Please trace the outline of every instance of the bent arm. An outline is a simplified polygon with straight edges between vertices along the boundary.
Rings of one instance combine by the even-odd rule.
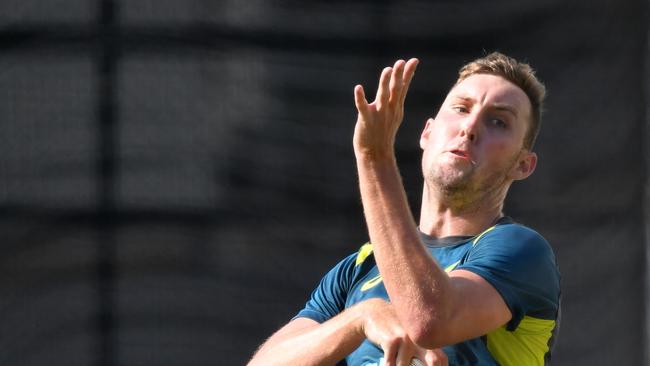
[[[500,295],[487,281],[472,272],[459,270],[448,274],[438,266],[422,242],[409,209],[399,173],[394,159],[377,160],[361,158],[357,160],[362,200],[370,237],[373,244],[374,254],[387,291],[399,319],[411,338],[419,345],[426,348],[436,348],[483,335],[507,322],[511,317],[510,311]]]
[[[485,334],[507,322],[511,317],[510,311],[499,294],[489,283],[479,276],[467,271],[458,271],[449,275],[440,268],[422,243],[408,204],[394,154],[394,137],[403,116],[404,99],[417,62],[412,60],[406,63],[398,61],[393,68],[387,68],[382,72],[375,102],[367,103],[362,86],[355,88],[355,103],[359,112],[355,132],[354,145],[358,171],[361,196],[370,238],[373,245],[375,258],[387,291],[399,320],[413,341],[424,348],[436,348]]]
[[[352,352],[366,339],[383,349],[385,366],[407,365],[414,356],[423,359],[431,359],[426,365],[433,365],[435,360],[442,361],[441,350],[426,350],[413,343],[397,318],[392,304],[378,298],[372,298],[359,303],[327,321],[321,324],[313,320],[305,318],[298,318],[292,321],[275,333],[260,349],[247,366],[268,365],[333,365]]]
[[[265,366],[298,364],[303,365],[334,365],[358,347],[365,338],[363,334],[356,329],[360,317],[355,310],[348,310],[321,324],[311,319],[305,318],[298,318],[291,321],[270,337],[260,348],[248,364],[248,366]]]
[[[360,158],[358,164],[362,201],[376,261],[382,275],[386,289],[399,319],[413,340],[421,346],[428,348],[436,348],[483,335],[507,322],[511,317],[510,311],[499,293],[483,278],[471,272],[459,270],[448,274],[438,266],[422,242],[409,209],[397,167],[394,159],[378,160]]]

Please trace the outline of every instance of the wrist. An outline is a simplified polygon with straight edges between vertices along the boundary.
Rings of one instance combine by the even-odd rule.
[[[394,143],[375,143],[363,143],[355,139],[353,145],[355,156],[357,160],[366,161],[378,161],[395,160]]]
[[[349,308],[349,311],[352,312],[352,319],[351,323],[353,331],[355,335],[364,339],[366,338],[365,332],[365,328],[366,318],[368,312],[367,305],[367,301],[363,301]]]
[[[382,151],[365,149],[367,150],[361,150],[355,149],[355,157],[358,165],[365,165],[369,166],[390,164],[391,165],[396,165],[396,158],[394,152],[391,150]]]
[[[378,298],[370,298],[372,299],[365,300],[357,304],[349,309],[354,310],[354,329],[357,334],[361,336],[365,339],[368,337],[368,328],[376,315],[378,307],[383,306],[387,304],[385,300]]]

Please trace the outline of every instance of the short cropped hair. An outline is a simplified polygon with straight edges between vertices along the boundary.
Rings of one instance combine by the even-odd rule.
[[[524,138],[524,148],[532,150],[540,130],[543,105],[546,93],[546,89],[543,83],[535,77],[535,72],[529,64],[518,61],[499,52],[493,52],[486,56],[475,60],[461,67],[455,86],[472,75],[481,74],[489,74],[501,77],[511,82],[520,88],[528,97],[531,104],[531,116],[530,125]]]

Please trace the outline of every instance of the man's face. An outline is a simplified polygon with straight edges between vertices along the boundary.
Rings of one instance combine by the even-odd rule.
[[[445,191],[469,193],[473,192],[480,193],[508,187],[513,180],[523,179],[533,172],[537,156],[523,148],[523,140],[530,123],[531,104],[523,90],[501,77],[487,74],[477,74],[469,77],[454,87],[448,94],[435,119],[429,119],[423,132],[420,143],[423,150],[423,171],[427,184],[434,184]]]

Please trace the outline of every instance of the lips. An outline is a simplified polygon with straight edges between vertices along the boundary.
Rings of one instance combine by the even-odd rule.
[[[469,159],[469,153],[467,151],[461,150],[451,150],[450,152],[453,154]]]
[[[476,164],[472,157],[471,153],[468,150],[460,148],[455,148],[457,149],[452,149],[447,151],[447,152],[452,154],[457,157],[468,161],[472,163],[474,165]]]

